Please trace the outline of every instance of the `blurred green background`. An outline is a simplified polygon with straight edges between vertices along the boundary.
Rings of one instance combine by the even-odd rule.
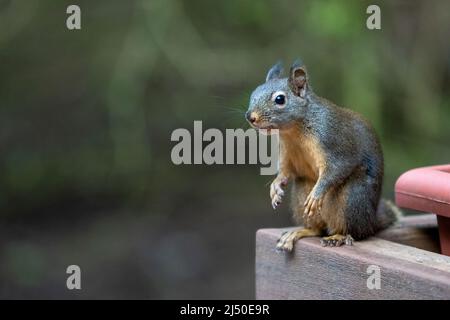
[[[280,58],[288,64],[299,56],[307,63],[315,91],[340,105],[356,110],[369,119],[381,137],[385,155],[384,196],[392,199],[394,182],[402,172],[417,166],[448,163],[450,158],[450,1],[254,1],[242,0],[212,1],[203,0],[67,1],[0,1],[0,298],[254,298],[254,239],[257,228],[292,225],[287,204],[275,212],[270,207],[268,187],[272,177],[259,175],[259,165],[174,166],[170,158],[172,131],[177,128],[193,129],[193,120],[202,120],[204,128],[247,128],[243,116],[251,91],[264,80],[267,69]],[[70,3],[81,6],[82,30],[69,32],[66,27],[66,8]],[[66,266],[78,264],[82,271],[82,291],[66,290]],[[366,6],[377,3],[381,8],[382,30],[369,31],[366,27]]]

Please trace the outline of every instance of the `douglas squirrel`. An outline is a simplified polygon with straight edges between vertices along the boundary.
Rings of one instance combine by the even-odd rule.
[[[255,89],[251,96],[246,118],[253,127],[259,129],[278,129],[280,140],[279,172],[270,187],[270,195],[274,209],[280,204],[285,193],[284,189],[291,180],[293,184],[291,199],[293,214],[296,221],[302,228],[283,233],[277,244],[277,249],[291,251],[295,242],[303,237],[324,236],[320,242],[325,246],[352,245],[353,241],[366,238],[387,227],[395,221],[400,212],[393,204],[380,198],[383,175],[383,156],[380,143],[372,126],[360,115],[348,109],[342,108],[327,100],[316,95],[312,89],[306,67],[298,61],[292,65],[288,78],[282,78],[282,65],[278,63],[270,69],[266,77],[266,82]]]

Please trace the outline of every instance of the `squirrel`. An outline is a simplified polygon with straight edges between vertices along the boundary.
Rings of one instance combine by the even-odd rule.
[[[280,143],[279,152],[279,170],[270,187],[270,195],[274,210],[281,204],[288,183],[293,182],[291,205],[295,221],[304,227],[282,233],[276,245],[277,250],[291,251],[296,241],[305,237],[322,236],[321,245],[328,246],[352,245],[354,240],[362,240],[393,224],[401,214],[398,208],[389,201],[380,198],[382,185],[384,165],[381,145],[374,129],[361,115],[349,109],[343,108],[315,94],[311,86],[306,66],[299,59],[291,66],[288,78],[282,78],[283,67],[280,61],[268,71],[265,83],[257,87],[251,95],[246,118],[252,127],[257,129],[278,130]]]

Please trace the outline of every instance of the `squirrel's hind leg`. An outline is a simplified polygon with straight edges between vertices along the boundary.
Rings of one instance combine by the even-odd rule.
[[[321,235],[321,232],[317,230],[305,228],[302,228],[291,231],[287,231],[283,232],[280,238],[278,239],[276,248],[277,250],[292,251],[295,242],[300,239],[306,237],[312,237]]]
[[[321,238],[321,245],[324,246],[331,246],[335,247],[336,246],[340,246],[344,244],[349,245],[353,245],[354,239],[349,234],[347,235],[335,234],[333,235]]]

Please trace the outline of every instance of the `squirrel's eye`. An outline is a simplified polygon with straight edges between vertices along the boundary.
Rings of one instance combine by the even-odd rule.
[[[281,94],[276,96],[274,101],[275,101],[276,104],[280,105],[284,105],[285,103],[285,96]]]

